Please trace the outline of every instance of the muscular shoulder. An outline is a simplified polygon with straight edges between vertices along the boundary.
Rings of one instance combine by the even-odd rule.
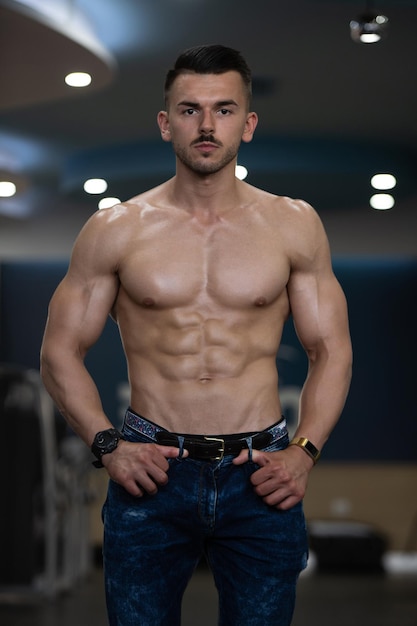
[[[306,245],[309,241],[313,242],[324,233],[323,225],[317,213],[313,207],[304,200],[294,199],[287,197],[277,198],[277,214],[282,222],[284,228],[288,230],[288,235],[292,237],[299,236]]]
[[[76,240],[73,252],[73,256],[103,264],[113,266],[117,269],[126,248],[134,235],[140,231],[142,219],[147,210],[146,193],[142,196],[138,196],[133,199],[110,208],[99,210],[92,215],[85,224]]]
[[[304,201],[285,198],[284,203],[285,207],[284,212],[286,216],[284,220],[286,241],[293,271],[312,272],[321,271],[325,268],[330,269],[331,264],[328,238],[321,220],[318,214],[311,205]]]
[[[283,248],[290,261],[293,268],[313,262],[319,256],[328,256],[328,240],[321,220],[315,209],[306,201],[283,196],[276,196],[259,190],[257,197],[257,203],[271,230],[276,233]]]
[[[70,273],[78,272],[84,274],[105,274],[116,273],[123,247],[123,242],[127,236],[132,217],[130,207],[126,204],[121,204],[111,208],[98,210],[89,218],[81,230],[75,242],[71,256]]]
[[[114,241],[113,236],[119,234],[121,225],[126,219],[127,208],[123,205],[118,205],[112,208],[99,210],[92,215],[87,221],[81,230],[76,240],[74,248],[74,252],[78,253],[90,251],[97,255],[104,247],[111,248]]]
[[[256,203],[262,215],[270,222],[270,226],[279,230],[283,236],[287,236],[294,240],[294,237],[304,240],[314,240],[314,238],[324,232],[322,223],[315,209],[306,201],[299,199],[295,199],[285,196],[279,196],[255,188],[255,193]]]
[[[295,199],[285,196],[279,196],[263,192],[260,198],[268,208],[277,220],[279,220],[284,226],[300,228],[307,224],[312,224],[319,221],[317,213],[312,206],[305,201],[300,199]]]

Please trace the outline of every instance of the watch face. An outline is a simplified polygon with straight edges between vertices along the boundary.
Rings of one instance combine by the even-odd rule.
[[[315,454],[317,453],[317,450],[311,442],[307,441],[304,445],[305,447],[310,453]]]
[[[120,439],[120,435],[118,433],[115,429],[110,429],[108,430],[99,432],[95,437],[92,447],[94,454],[98,454],[102,455],[113,451],[117,446]]]
[[[107,431],[103,431],[103,432],[98,433],[96,437],[95,443],[100,447],[104,446],[105,447],[114,440],[115,436],[115,434],[111,432]]]

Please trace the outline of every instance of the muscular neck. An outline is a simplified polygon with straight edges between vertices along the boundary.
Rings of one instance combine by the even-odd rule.
[[[239,189],[240,181],[234,176],[234,163],[219,172],[205,176],[198,175],[185,168],[178,168],[176,176],[170,181],[171,186],[170,193],[174,205],[182,208],[194,216],[218,217],[237,206],[241,200],[241,194]]]

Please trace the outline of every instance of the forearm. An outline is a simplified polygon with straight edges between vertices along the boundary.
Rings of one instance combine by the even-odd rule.
[[[350,385],[351,375],[351,357],[350,344],[342,351],[337,351],[334,358],[329,357],[328,355],[316,358],[310,362],[309,371],[300,397],[299,422],[295,436],[307,437],[320,451],[324,445],[338,421],[344,406]]]
[[[49,354],[43,350],[41,357],[41,374],[44,385],[71,428],[90,446],[95,435],[99,431],[113,426],[105,415],[97,388],[83,361],[80,357],[60,354]]]

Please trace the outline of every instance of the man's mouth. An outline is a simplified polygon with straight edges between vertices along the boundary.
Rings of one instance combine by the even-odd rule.
[[[222,144],[213,137],[215,136],[211,135],[205,136],[201,135],[198,139],[194,140],[192,143],[193,146],[197,146],[200,148],[209,148],[213,149],[215,147],[221,147]]]

